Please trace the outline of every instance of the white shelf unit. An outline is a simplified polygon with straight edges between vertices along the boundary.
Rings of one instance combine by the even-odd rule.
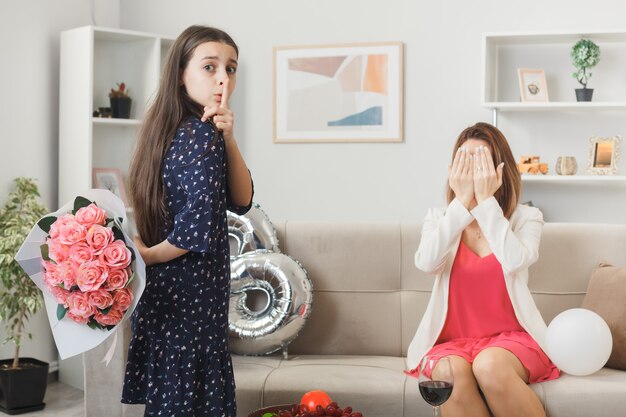
[[[483,37],[483,93],[482,102],[485,107],[523,110],[546,106],[558,108],[562,106],[611,108],[616,107],[623,108],[626,104],[626,78],[623,73],[626,68],[626,30],[622,31],[549,33],[486,33]],[[601,49],[601,62],[592,69],[593,74],[587,86],[595,89],[592,103],[576,103],[574,89],[581,87],[572,75],[574,69],[570,55],[572,46],[583,37],[593,40]],[[550,103],[520,103],[517,68],[530,68],[543,69],[545,72]]]
[[[605,184],[608,182],[618,184],[626,184],[626,176],[622,175],[584,175],[580,174],[576,175],[531,175],[525,174],[521,176],[523,182],[536,183],[540,183],[577,184]]]
[[[92,188],[92,168],[118,168],[126,179],[137,132],[146,108],[157,90],[162,66],[168,49],[174,40],[159,35],[116,29],[87,26],[61,32],[60,74],[59,171],[59,205],[63,204],[84,190]],[[92,118],[92,112],[100,107],[109,107],[108,92],[120,82],[125,83],[132,100],[130,119]]]
[[[616,120],[623,120],[626,115],[626,43],[626,29],[612,31],[503,33],[485,33],[483,39],[482,106],[492,110],[492,123],[497,126],[499,113],[543,112],[562,113],[574,119],[582,116],[587,119],[612,117]],[[574,89],[582,87],[572,75],[574,69],[571,56],[571,47],[583,37],[593,40],[601,48],[601,62],[592,69],[593,74],[587,86],[594,89],[593,102],[576,102]],[[527,68],[544,69],[546,78],[550,102],[520,102],[520,95],[517,68]],[[584,162],[579,160],[579,174],[572,176],[546,175],[536,176],[522,175],[523,183],[570,184],[605,184],[609,182],[626,185],[626,176],[600,176],[584,175]],[[626,129],[626,123],[617,122],[622,126]],[[569,140],[557,137],[554,140]],[[624,135],[624,131],[614,133]]]

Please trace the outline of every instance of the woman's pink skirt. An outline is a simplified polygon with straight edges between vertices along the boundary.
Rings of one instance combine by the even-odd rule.
[[[559,378],[559,371],[529,334],[522,331],[512,331],[510,332],[503,332],[495,336],[476,339],[467,338],[463,339],[455,339],[433,346],[427,354],[428,355],[446,356],[455,355],[463,358],[471,364],[477,355],[486,348],[495,347],[503,348],[511,352],[519,359],[522,364],[529,372],[529,383],[534,383],[547,381]],[[418,373],[417,368],[406,373],[416,377]]]

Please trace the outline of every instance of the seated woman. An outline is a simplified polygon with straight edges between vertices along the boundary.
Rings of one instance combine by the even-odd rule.
[[[408,350],[409,372],[417,376],[417,367],[424,354],[450,357],[455,383],[451,397],[442,407],[443,416],[489,417],[489,409],[496,416],[546,416],[540,401],[527,384],[559,378],[559,372],[541,348],[547,328],[528,289],[528,267],[537,260],[543,220],[541,212],[536,208],[520,205],[521,179],[510,148],[503,134],[495,127],[485,123],[478,123],[462,131],[455,144],[452,164],[449,168],[447,197],[449,205],[444,209],[430,209],[423,223],[422,237],[415,259],[417,268],[436,275],[430,302]],[[436,380],[437,366],[433,372]]]

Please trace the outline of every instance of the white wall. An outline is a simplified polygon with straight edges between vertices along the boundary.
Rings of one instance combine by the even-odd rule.
[[[255,180],[256,199],[273,219],[325,220],[338,221],[420,221],[429,206],[443,204],[446,167],[452,145],[460,130],[477,121],[491,121],[491,112],[481,107],[481,36],[483,32],[625,30],[626,2],[601,0],[590,6],[587,1],[575,0],[542,1],[528,0],[523,4],[491,0],[463,1],[421,1],[389,0],[382,3],[369,0],[273,0],[269,2],[186,0],[134,0],[121,2],[121,27],[175,36],[190,24],[201,23],[223,28],[235,38],[241,48],[239,82],[233,103],[238,122],[236,130]],[[405,124],[405,141],[400,144],[272,144],[272,46],[399,40],[405,43]],[[553,171],[557,155],[572,154],[577,155],[580,171],[587,167],[587,136],[605,134],[626,136],[626,125],[616,117],[549,114],[516,114],[501,117],[499,125],[510,140],[515,154],[540,154]],[[541,208],[549,221],[626,222],[625,186],[598,186],[526,184],[523,199],[531,200]],[[576,88],[574,78],[562,81]],[[626,161],[622,161],[622,174],[626,174]]]
[[[0,123],[3,148],[0,152],[0,205],[5,203],[7,193],[13,189],[13,178],[20,176],[37,178],[43,201],[51,210],[57,208],[59,60],[59,33],[64,30],[95,23],[104,26],[118,27],[120,18],[120,2],[108,0],[5,0],[0,3],[0,39],[3,39],[0,70],[2,90],[0,97]],[[27,328],[33,335],[33,340],[24,342],[20,356],[34,357],[56,365],[58,358],[45,312],[41,311],[31,320]],[[70,368],[65,373],[69,384],[82,386],[82,376],[79,368]],[[5,345],[0,350],[0,358],[8,358],[13,356],[13,345]],[[64,369],[61,363],[61,378]],[[0,338],[4,337],[1,329]]]
[[[419,1],[389,0],[383,3],[365,0],[287,0],[257,1],[163,0],[8,0],[0,2],[0,35],[4,40],[2,49],[0,115],[4,147],[0,154],[0,204],[4,202],[15,176],[37,177],[44,201],[51,209],[57,207],[58,91],[59,31],[93,23],[92,13],[97,25],[132,29],[176,36],[183,28],[195,23],[214,25],[229,31],[241,47],[239,85],[233,103],[238,122],[236,132],[255,178],[256,198],[272,219],[386,221],[420,222],[428,206],[442,204],[447,162],[454,138],[463,127],[480,120],[491,121],[491,113],[480,106],[481,33],[488,32],[626,29],[626,5],[618,0],[598,0],[590,6],[586,0],[526,1],[524,8],[512,8],[512,3],[492,0],[460,1]],[[272,115],[272,46],[279,45],[382,41],[402,41],[405,45],[405,141],[399,144],[273,144],[271,139]],[[586,137],[595,132],[626,135],[626,128],[609,116],[577,118],[538,114],[502,117],[500,125],[518,153],[541,153],[551,165],[569,144],[562,137],[571,137],[582,168],[586,160]],[[626,223],[624,186],[528,186],[524,197],[540,206],[550,221],[580,221]],[[34,318],[28,327],[37,335],[34,342],[26,342],[22,353],[54,363],[57,357],[44,313]],[[81,372],[78,358],[68,368],[73,382]],[[0,358],[11,357],[11,347],[0,348]],[[515,141],[532,135],[538,139]],[[626,173],[626,161],[622,161],[622,174]]]

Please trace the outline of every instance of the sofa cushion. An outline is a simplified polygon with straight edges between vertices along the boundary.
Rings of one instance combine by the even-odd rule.
[[[613,339],[613,347],[611,355],[606,366],[618,369],[626,370],[626,302],[626,268],[615,267],[605,263],[601,263],[592,273],[586,295],[583,301],[582,307],[593,311],[600,315],[607,323],[611,331]]]
[[[245,356],[232,354],[232,358],[236,387],[236,399],[239,416],[247,416],[249,412],[262,407],[264,403],[263,397],[265,382],[269,374],[277,368],[283,358],[275,355],[261,357]]]
[[[626,408],[626,374],[622,371],[604,368],[594,374],[586,376],[575,376],[564,374],[558,379],[533,385],[541,385],[544,391],[544,406],[549,417],[609,417],[624,416]]]

